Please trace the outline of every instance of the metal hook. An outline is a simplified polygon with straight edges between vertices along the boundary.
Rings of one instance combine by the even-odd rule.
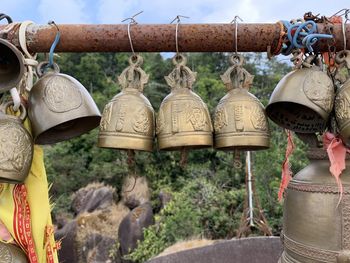
[[[129,41],[132,53],[133,53],[133,56],[136,56],[133,45],[131,35],[131,25],[133,25],[137,24],[137,20],[136,22],[135,17],[144,12],[142,11],[139,12],[131,17],[125,19],[120,22],[124,22],[130,20],[129,24],[128,25],[128,29],[127,27]]]
[[[238,49],[237,43],[238,41],[237,42],[238,37],[238,21],[239,19],[242,23],[243,22],[243,18],[242,20],[237,14],[231,22],[231,24],[234,23],[235,25],[235,52],[237,55]]]
[[[176,53],[179,54],[178,41],[178,29],[179,25],[181,22],[181,18],[190,18],[190,17],[179,15],[178,15],[169,23],[172,24],[175,20],[176,22],[176,32],[175,37],[176,49]]]

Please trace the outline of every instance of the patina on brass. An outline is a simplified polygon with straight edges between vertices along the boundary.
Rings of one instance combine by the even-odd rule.
[[[0,262],[3,263],[27,263],[28,261],[26,256],[24,252],[18,247],[12,244],[8,244],[1,242],[0,243]]]
[[[266,109],[267,116],[280,126],[293,131],[301,133],[309,133],[324,131],[330,113],[333,109],[334,91],[333,83],[329,76],[316,65],[310,65],[315,56],[309,56],[303,64],[304,67],[293,71],[288,74],[281,79],[271,95],[269,103]]]
[[[228,91],[228,92],[220,101],[215,110],[214,118],[215,140],[215,148],[222,150],[242,150],[247,151],[267,149],[270,143],[270,136],[268,123],[263,106],[257,98],[252,94],[247,91],[252,84],[254,76],[250,75],[242,66],[244,62],[244,58],[240,55],[233,55],[230,59],[231,66],[221,77]]]
[[[19,117],[4,113],[12,106],[12,102],[8,102],[1,106],[2,110],[0,113],[0,182],[13,183],[22,183],[28,175],[30,169],[33,156],[33,145],[32,138],[28,131],[23,127],[23,122],[27,115],[25,107],[22,104],[19,109],[21,113]]]
[[[338,204],[340,196],[338,186],[335,179],[329,171],[330,163],[326,151],[314,144],[308,154],[311,163],[292,178],[285,193],[283,221],[284,219],[282,241],[284,245],[284,251],[279,262],[284,263],[319,263],[324,262],[331,263],[350,262],[350,169],[345,169],[341,176],[344,189],[341,202]],[[346,159],[346,167],[350,167],[350,160]]]
[[[70,139],[85,133],[97,127],[100,121],[100,112],[89,93],[80,82],[68,75],[60,73],[57,65],[54,66],[54,70],[43,73],[43,71],[48,64],[47,62],[43,62],[38,65],[37,73],[40,77],[31,90],[29,96],[29,117],[31,121],[34,138],[36,144],[51,144]]]
[[[143,58],[139,55],[132,55],[129,60],[129,65],[121,74],[118,78],[119,83],[123,90],[118,94],[105,106],[100,125],[100,131],[98,139],[98,146],[101,147],[121,149],[127,149],[148,151],[152,151],[155,129],[155,120],[153,107],[147,98],[143,94],[144,85],[148,82],[149,76],[142,70]]]
[[[212,132],[212,125],[208,109],[206,105],[198,95],[192,91],[192,86],[196,78],[196,73],[191,71],[186,65],[186,57],[181,54],[174,55],[173,61],[175,68],[165,79],[167,83],[171,88],[171,93],[162,101],[157,118],[157,129],[158,147],[162,150],[178,150],[186,148],[198,148],[211,147],[213,143]]]
[[[345,80],[340,79],[344,76],[340,76],[338,79],[338,73],[336,77],[342,84],[335,97],[335,104],[334,106],[337,123],[339,130],[340,135],[341,135],[343,140],[349,145],[350,143],[350,81],[349,74]],[[344,51],[339,51],[336,56],[336,61],[340,66],[337,72],[341,72],[342,67],[346,67],[350,71],[350,53],[349,49]]]
[[[24,58],[21,52],[13,45],[9,42],[5,40],[0,38],[0,93],[7,91],[17,86],[21,80],[25,71]]]

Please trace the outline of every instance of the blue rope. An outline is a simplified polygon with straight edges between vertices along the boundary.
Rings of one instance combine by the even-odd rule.
[[[49,62],[48,67],[53,67],[54,61],[54,51],[56,47],[60,40],[60,31],[57,31],[57,33],[55,39],[50,48],[49,57]]]
[[[298,49],[305,48],[310,52],[314,51],[312,46],[320,39],[329,39],[333,38],[333,35],[327,34],[321,34],[317,33],[317,24],[312,20],[304,22],[291,23],[288,21],[282,21],[284,25],[287,29],[287,37],[289,41],[288,45],[284,43],[282,47],[282,54],[287,55],[291,54],[293,49],[298,48]]]

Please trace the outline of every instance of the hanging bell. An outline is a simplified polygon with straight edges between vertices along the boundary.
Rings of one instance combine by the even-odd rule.
[[[143,94],[144,85],[148,82],[149,76],[142,70],[143,58],[138,55],[134,55],[129,58],[129,65],[121,74],[118,78],[119,83],[123,90],[118,94],[105,106],[100,125],[100,131],[98,139],[98,146],[107,148],[126,149],[148,151],[152,151],[153,147],[155,119],[153,107],[147,98]]]
[[[209,112],[206,105],[198,95],[192,91],[192,86],[196,78],[196,73],[192,72],[186,65],[186,58],[181,54],[177,54],[173,59],[175,68],[165,79],[167,83],[171,88],[171,93],[162,101],[157,118],[157,127],[158,147],[162,150],[177,150],[185,148],[198,148],[211,147],[213,142],[212,133],[212,126]]]
[[[98,126],[100,119],[100,113],[95,103],[90,95],[83,85],[74,78],[68,75],[60,73],[58,66],[54,64],[54,70],[42,73],[49,63],[43,62],[38,65],[37,73],[40,78],[31,89],[28,100],[29,104],[29,117],[31,121],[34,138],[36,144],[51,144],[70,139],[76,137],[89,131]]]
[[[25,71],[24,58],[21,52],[13,45],[9,42],[5,40],[0,38],[0,93],[7,91],[17,86],[21,80]]]
[[[3,111],[0,111],[0,182],[11,183],[22,183],[28,175],[31,166],[33,155],[33,145],[32,138],[28,131],[24,128],[23,123],[27,115],[25,107],[22,104],[19,109],[20,111],[20,116],[7,115],[6,112],[13,104],[11,101],[3,105]]]
[[[272,94],[266,110],[268,117],[278,125],[289,130],[301,133],[309,133],[320,132],[324,130],[330,113],[333,107],[334,93],[334,87],[331,78],[316,65],[311,65],[311,62],[316,58],[311,54],[303,64],[303,68],[297,69],[291,72],[282,78],[277,85]]]
[[[340,134],[344,142],[348,145],[350,144],[350,85],[350,80],[349,75],[346,80],[342,80],[342,75],[337,73],[336,78],[341,83],[343,83],[337,93],[335,97],[335,106],[334,104],[335,111],[335,115]],[[350,51],[346,50],[344,51],[340,51],[336,56],[336,62],[341,65],[337,72],[341,73],[340,69],[346,66],[349,71],[350,67],[347,62],[350,58]]]
[[[269,148],[270,140],[270,135],[268,123],[263,106],[259,100],[252,94],[247,91],[252,83],[254,76],[250,75],[242,66],[244,62],[244,58],[240,55],[233,55],[230,59],[231,66],[221,77],[228,91],[228,92],[220,101],[215,110],[214,119],[215,141],[215,148],[222,150],[240,150],[247,151],[260,150]]]

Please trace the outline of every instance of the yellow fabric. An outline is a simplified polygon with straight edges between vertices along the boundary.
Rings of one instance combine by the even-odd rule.
[[[45,240],[47,226],[52,228],[51,212],[49,200],[47,176],[46,175],[43,158],[43,151],[40,146],[34,145],[34,154],[30,172],[24,183],[27,190],[27,199],[30,208],[31,224],[32,237],[33,237],[36,254],[37,254],[39,263],[47,263],[47,243],[51,246],[53,254],[53,262],[58,263],[57,252],[55,248],[55,243],[53,233],[50,234],[49,241]],[[0,219],[9,231],[14,239],[16,240],[13,227],[14,213],[14,209],[13,190],[16,185],[3,183],[0,186]],[[25,127],[29,130],[30,125],[27,119],[25,122]]]

